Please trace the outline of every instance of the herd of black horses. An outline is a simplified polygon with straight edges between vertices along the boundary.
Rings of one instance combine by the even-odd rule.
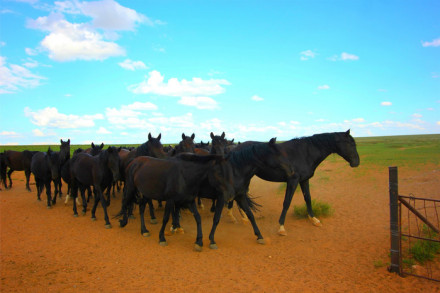
[[[18,151],[7,150],[0,154],[1,181],[6,188],[12,188],[11,172],[24,170],[26,178],[26,187],[30,192],[29,181],[30,174],[34,174],[38,201],[45,187],[48,208],[56,203],[57,195],[61,196],[62,180],[68,185],[68,193],[73,200],[73,208],[74,216],[78,216],[76,199],[80,190],[84,216],[87,207],[86,190],[90,198],[93,187],[94,203],[91,213],[92,219],[96,221],[95,212],[99,201],[104,209],[105,228],[111,228],[106,208],[110,203],[110,190],[119,182],[124,182],[121,210],[115,217],[119,217],[120,226],[125,227],[136,203],[139,207],[142,235],[149,236],[144,219],[144,211],[148,203],[152,223],[157,223],[152,200],[165,203],[162,225],[159,235],[159,243],[166,246],[165,229],[171,215],[172,219],[172,229],[180,229],[180,210],[184,208],[189,209],[193,215],[197,224],[196,251],[203,247],[202,237],[201,218],[197,208],[201,198],[211,199],[213,203],[211,209],[214,213],[212,229],[209,235],[210,248],[217,248],[214,235],[225,204],[231,210],[234,200],[251,222],[258,243],[264,244],[264,240],[254,218],[253,212],[260,206],[248,194],[249,184],[254,175],[268,181],[287,183],[282,210],[279,220],[279,235],[286,235],[284,224],[287,211],[290,205],[295,189],[300,185],[307,207],[308,214],[313,224],[319,226],[320,222],[314,215],[312,208],[309,181],[318,166],[325,158],[334,153],[339,155],[349,163],[351,167],[357,167],[360,162],[355,141],[349,131],[343,132],[324,133],[277,143],[274,137],[268,142],[248,141],[236,144],[233,140],[226,140],[224,131],[220,136],[210,133],[211,143],[194,143],[195,135],[187,136],[182,133],[182,141],[174,147],[170,146],[164,147],[161,142],[161,134],[156,138],[148,134],[148,140],[136,148],[127,148],[111,146],[105,149],[103,144],[97,146],[92,143],[89,149],[76,149],[71,157],[70,140],[65,141],[61,139],[60,151],[52,151],[49,146],[48,152]],[[54,194],[52,197],[51,186],[52,181],[54,186]],[[6,176],[10,179],[8,186]]]

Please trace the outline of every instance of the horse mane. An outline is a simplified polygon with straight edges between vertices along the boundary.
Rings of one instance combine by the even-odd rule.
[[[247,164],[250,162],[252,163],[256,163],[256,158],[257,158],[261,155],[267,154],[268,150],[270,146],[266,143],[258,143],[256,144],[251,144],[241,148],[241,149],[234,151],[230,152],[229,155],[229,161],[235,166],[239,166]]]
[[[333,152],[337,151],[336,150],[336,144],[335,146],[336,136],[340,133],[334,132],[332,133],[327,133],[315,134],[311,136],[302,137],[290,139],[292,140],[288,141],[295,144],[298,143],[305,142],[310,143],[329,150]]]

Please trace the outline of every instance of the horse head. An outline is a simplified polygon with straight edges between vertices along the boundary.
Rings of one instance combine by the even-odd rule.
[[[194,132],[191,136],[186,136],[183,132],[182,135],[182,140],[175,149],[176,153],[185,152],[195,153],[195,149],[194,140],[195,136]]]
[[[152,137],[151,134],[152,133],[149,133],[148,138],[148,140],[146,144],[148,151],[150,154],[150,156],[158,158],[165,158],[168,156],[167,155],[164,150],[163,147],[162,143],[160,141],[161,137],[161,133],[157,138]]]
[[[212,140],[211,153],[210,151],[211,154],[224,155],[226,151],[227,141],[225,138],[225,132],[223,132],[221,136],[217,136],[212,133],[211,131],[210,136]]]
[[[68,141],[62,141],[64,140],[60,139],[61,144],[60,147],[60,160],[61,164],[64,164],[69,158],[70,160],[70,139],[66,140]]]
[[[221,155],[215,155],[214,165],[213,166],[208,173],[209,184],[215,188],[223,197],[226,203],[233,200],[235,196],[234,181],[232,165],[228,162],[228,158]]]
[[[115,181],[119,180],[120,176],[120,159],[119,152],[122,148],[117,148],[112,146],[102,153],[106,153],[107,158],[107,166],[111,171],[113,176],[113,180]]]
[[[349,163],[351,167],[355,167],[359,166],[360,162],[359,154],[358,154],[355,141],[351,135],[349,130],[345,132],[336,133],[335,141],[336,145],[336,153],[340,155],[343,158]]]

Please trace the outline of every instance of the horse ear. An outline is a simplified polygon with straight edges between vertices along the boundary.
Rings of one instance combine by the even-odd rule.
[[[70,137],[67,142],[68,142],[69,146],[70,144]]]
[[[276,139],[278,138],[275,137],[271,139],[270,138],[269,144],[271,145],[275,145],[276,143]]]
[[[118,149],[118,153],[122,150],[122,146],[121,145]]]
[[[48,155],[49,153],[49,156],[52,152],[50,145],[47,152]]]
[[[161,132],[157,138],[159,141],[161,138]]]
[[[234,143],[235,138],[231,140],[231,143]]]
[[[214,135],[212,131],[210,134],[211,139],[214,139]]]
[[[63,144],[63,140],[61,139],[60,138],[60,143]]]
[[[226,138],[225,137],[225,132],[223,132],[221,136],[222,139]]]
[[[149,133],[148,136],[148,140],[151,140],[151,133]]]
[[[351,135],[350,134],[350,129],[348,129],[346,133],[347,136]]]
[[[186,136],[184,135],[186,134],[182,133],[182,140],[184,140]]]
[[[95,146],[93,142],[91,144],[92,149],[93,148],[95,148]]]
[[[104,145],[104,144],[103,142],[100,146],[100,149],[103,149]]]
[[[194,132],[191,136],[191,140],[192,138],[194,141],[195,136]]]

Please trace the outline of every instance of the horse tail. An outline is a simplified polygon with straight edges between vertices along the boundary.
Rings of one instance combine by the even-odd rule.
[[[247,192],[246,196],[246,200],[248,205],[254,213],[255,212],[260,212],[259,207],[261,207],[263,206],[255,202],[253,197],[250,197],[250,196]]]
[[[126,170],[125,185],[123,191],[121,210],[112,218],[119,218],[123,216],[127,213],[128,207],[132,205],[136,202],[136,197],[137,191],[134,182],[134,174],[141,164],[137,164],[136,162],[132,162],[127,166]]]

